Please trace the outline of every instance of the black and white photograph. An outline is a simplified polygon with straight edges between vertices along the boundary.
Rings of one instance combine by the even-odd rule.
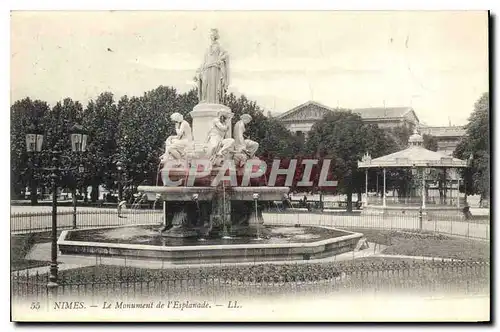
[[[10,12],[10,319],[14,322],[490,322],[491,189],[490,74],[490,13],[486,10],[302,10],[294,11],[210,10],[14,10]]]

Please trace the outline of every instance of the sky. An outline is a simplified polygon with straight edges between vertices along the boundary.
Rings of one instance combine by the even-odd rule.
[[[123,95],[138,96],[161,85],[172,86],[181,92],[189,91],[193,86],[192,79],[210,42],[209,33],[211,28],[219,28],[221,45],[230,55],[230,92],[245,95],[267,111],[278,114],[310,100],[332,107],[352,108],[412,106],[421,122],[430,125],[462,125],[466,123],[476,101],[488,88],[488,17],[486,12],[475,11],[395,12],[371,11],[254,11],[226,12],[140,11],[121,11],[79,12],[61,11],[57,12],[12,12],[11,17],[11,103],[25,97],[44,100],[52,105],[66,97],[81,101],[84,105],[102,92],[112,91],[117,99]]]

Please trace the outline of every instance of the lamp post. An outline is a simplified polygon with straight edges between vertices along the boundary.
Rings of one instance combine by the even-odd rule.
[[[258,211],[258,201],[260,197],[261,196],[257,193],[254,193],[252,197],[253,197],[255,210],[255,219],[257,228],[257,232],[255,240],[261,240],[260,233],[260,223]]]
[[[70,135],[72,152],[78,154],[76,158],[78,161],[82,152],[86,152],[86,146],[88,135],[80,124],[75,124],[71,129],[71,133]],[[77,229],[76,218],[77,206],[76,189],[80,177],[85,171],[84,164],[80,163],[77,169],[73,171],[74,178],[76,178],[74,191],[73,192],[73,229]]]
[[[121,161],[117,161],[116,164],[116,168],[118,172],[117,171],[118,179],[117,183],[118,189],[118,203],[119,205],[122,200],[122,178],[123,164]]]
[[[75,182],[75,188],[73,192],[73,229],[76,229],[77,227],[77,204],[76,189],[78,186],[79,180],[78,178]],[[78,167],[78,173],[79,177],[85,172],[85,168],[83,164],[81,162],[80,165]]]
[[[30,187],[30,195],[31,205],[35,205],[38,203],[37,198],[37,188],[34,177],[35,169],[36,165],[34,161],[36,153],[40,152],[42,147],[44,134],[33,124],[28,127],[28,133],[24,136],[26,136],[26,150],[28,154],[29,158],[30,180],[29,189]]]
[[[58,150],[58,144],[56,143],[52,150],[52,167],[45,169],[51,171],[52,189],[52,214],[51,237],[51,258],[49,282],[47,286],[50,288],[54,288],[58,286],[57,281],[58,268],[57,255],[57,182],[60,172],[67,170],[60,168],[58,156],[62,153]],[[72,151],[75,152],[83,152],[86,150],[87,136],[80,125],[75,125],[71,130],[70,136]],[[33,126],[30,126],[30,131],[26,136],[26,147],[28,152],[41,152],[43,140],[43,135],[34,130],[32,132]]]

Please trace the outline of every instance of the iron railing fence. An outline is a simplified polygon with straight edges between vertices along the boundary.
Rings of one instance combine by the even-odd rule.
[[[270,209],[263,213],[263,217],[266,224],[274,225],[317,226],[344,228],[377,229],[422,231],[431,233],[464,237],[474,239],[489,240],[491,235],[489,219],[466,219],[457,214],[439,213],[419,214],[419,210],[414,213],[402,213],[396,210],[394,214],[370,213],[359,213],[355,214],[337,213],[283,213]]]
[[[387,213],[344,213],[340,212],[324,213],[313,213],[306,211],[283,211],[276,207],[272,207],[265,210],[263,214],[265,223],[271,225],[290,225],[363,228],[422,231],[477,239],[490,240],[490,217],[468,219],[454,210],[448,213],[428,211],[426,214],[419,211],[394,210]],[[76,215],[70,210],[62,210],[57,213],[57,225],[59,230],[70,229],[74,228],[74,219],[78,229],[89,228],[134,225],[159,225],[163,223],[163,210],[141,209],[124,209],[119,216],[116,209],[78,209]],[[52,217],[51,212],[36,212],[32,213],[11,213],[10,228],[12,234],[16,234],[51,231]]]
[[[332,210],[345,209],[347,206],[347,200],[332,199],[326,195],[321,201],[318,197],[308,198],[305,202],[301,196],[295,196],[292,198],[282,203],[285,204],[289,207],[297,208],[309,206],[319,209],[334,209]],[[432,197],[426,197],[426,206],[431,207],[455,207],[462,208],[468,204],[464,197],[456,198],[458,197]],[[419,207],[422,203],[421,197],[398,197],[388,196],[386,199],[386,206],[408,206]],[[380,206],[383,204],[383,197],[377,196],[370,196],[368,199],[368,204]],[[358,200],[356,197],[352,202],[353,209],[355,209],[366,204],[365,200]]]
[[[161,224],[163,221],[163,210],[155,210],[125,209],[118,215],[117,209],[78,209],[75,216],[74,211],[64,210],[57,212],[57,222],[58,230],[72,229],[74,225],[75,218],[77,229],[88,228],[129,225],[148,224]],[[52,223],[52,216],[51,212],[28,212],[24,213],[11,213],[10,226],[11,233],[16,234],[50,231]]]
[[[260,296],[326,296],[336,293],[361,293],[426,294],[435,296],[440,294],[489,295],[490,289],[490,263],[483,261],[451,261],[437,260],[394,263],[357,264],[353,263],[276,264],[257,264],[245,266],[217,266],[198,268],[142,269],[123,266],[97,266],[84,270],[68,270],[60,272],[59,287],[48,291],[48,274],[30,273],[22,270],[11,274],[11,287],[13,299],[17,301],[34,300],[43,300],[50,297],[95,298],[123,299],[163,297],[164,298],[179,298],[230,299],[253,299]]]

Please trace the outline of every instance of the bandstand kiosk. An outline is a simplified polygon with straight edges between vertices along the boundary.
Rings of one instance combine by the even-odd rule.
[[[394,215],[403,214],[410,215],[421,214],[425,216],[440,215],[450,215],[461,216],[463,207],[466,203],[466,194],[460,194],[460,179],[458,169],[468,167],[467,162],[441,153],[429,150],[423,147],[423,137],[415,130],[409,139],[409,147],[400,151],[373,159],[367,154],[358,163],[358,168],[365,168],[365,196],[363,207],[363,214],[373,214]],[[416,196],[411,197],[399,195],[387,198],[387,169],[411,169],[412,177],[420,182]],[[368,196],[368,173],[369,169],[382,169],[383,179],[383,191],[382,198]],[[436,180],[431,173],[435,168],[434,175],[440,176],[443,184],[445,195],[441,195],[437,198],[427,193],[440,190],[432,185]]]

